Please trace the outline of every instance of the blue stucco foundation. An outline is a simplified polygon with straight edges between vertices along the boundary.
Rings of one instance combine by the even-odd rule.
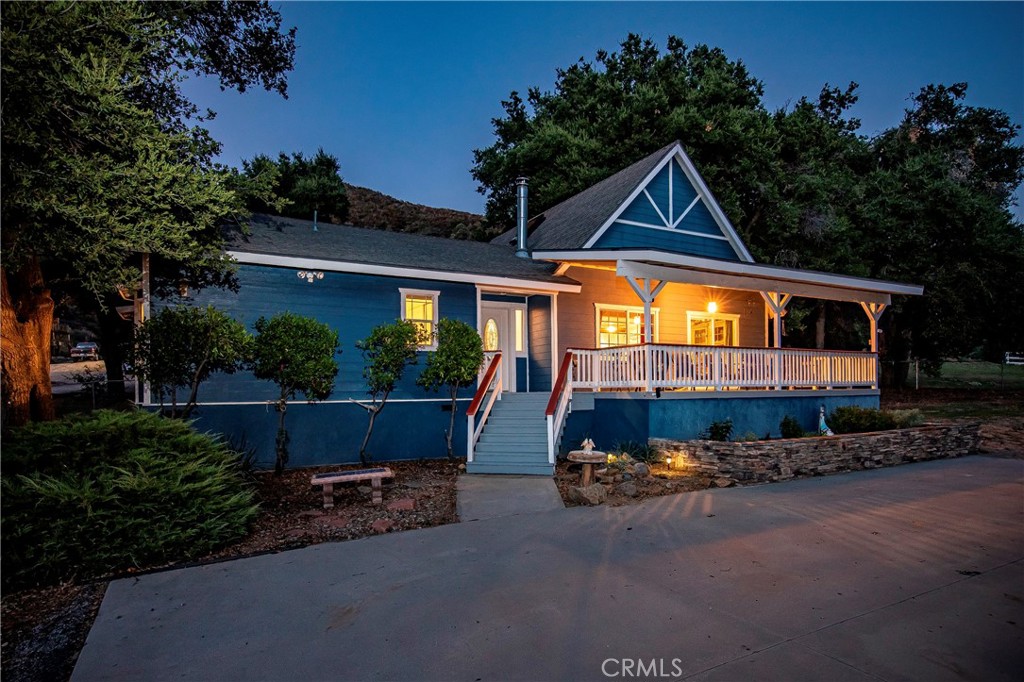
[[[780,437],[780,421],[787,416],[795,417],[806,431],[817,431],[820,406],[824,405],[827,413],[841,406],[879,407],[879,397],[876,391],[836,391],[744,392],[705,395],[668,393],[657,398],[641,393],[577,393],[573,399],[573,410],[568,417],[562,441],[562,450],[571,450],[586,437],[592,438],[599,448],[610,448],[623,441],[646,442],[650,437],[680,440],[696,439],[713,422],[731,419],[733,423],[732,439],[738,439],[748,435]]]
[[[289,404],[285,424],[290,435],[288,467],[316,466],[359,462],[358,452],[368,421],[366,409],[351,403],[307,403],[302,401]],[[377,418],[367,451],[375,461],[443,458],[447,456],[445,432],[450,422],[449,401],[390,402]],[[257,467],[272,468],[275,460],[275,443],[278,415],[272,405],[260,404],[239,405],[201,405],[193,416],[197,431],[219,434],[237,444],[244,440],[246,446],[255,449]],[[470,401],[460,399],[456,416],[453,446],[456,456],[466,456],[466,409]]]

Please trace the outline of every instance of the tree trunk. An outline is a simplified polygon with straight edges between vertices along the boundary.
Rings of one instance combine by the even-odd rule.
[[[368,459],[366,456],[366,449],[373,430],[376,417],[380,409],[383,405],[379,407],[375,405],[370,409],[368,410],[369,416],[368,427],[359,451],[360,462],[364,465],[368,464]]]
[[[123,365],[125,361],[125,350],[131,339],[131,323],[122,319],[116,310],[116,306],[124,302],[109,296],[107,302],[108,308],[104,311],[97,311],[99,330],[101,357],[104,361],[108,395],[117,401],[123,398],[125,393]]]
[[[289,437],[285,425],[285,418],[287,410],[287,401],[284,396],[277,402],[276,407],[279,414],[278,430],[275,445],[276,456],[275,465],[275,475],[281,475],[289,458],[288,447]]]
[[[826,311],[826,301],[818,301],[817,308],[817,313],[815,335],[815,347],[818,349],[825,349],[826,319],[827,321]]]
[[[22,425],[31,420],[53,420],[55,416],[50,378],[50,352],[54,305],[49,289],[45,288],[39,261],[34,258],[18,271],[9,274],[5,268],[0,268],[0,279],[2,283],[2,301],[0,305],[0,356],[2,360],[2,391],[5,427]]]
[[[453,436],[457,406],[457,395],[459,386],[456,384],[451,391],[451,415],[449,428],[446,435],[447,453],[449,460],[454,459],[453,448]]]

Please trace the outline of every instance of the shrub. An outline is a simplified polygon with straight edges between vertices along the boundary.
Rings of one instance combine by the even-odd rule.
[[[855,406],[842,406],[835,409],[827,416],[827,423],[836,434],[867,432],[887,430],[896,428],[896,420],[888,413],[872,408],[866,408]]]
[[[720,421],[713,421],[709,426],[706,432],[700,435],[708,440],[719,441],[728,441],[733,429],[733,423],[731,418]]]
[[[141,412],[128,413],[103,411],[55,422],[36,423],[10,432],[3,445],[2,506],[3,581],[5,589],[100,575],[175,560],[196,558],[244,535],[257,510],[253,493],[245,486],[237,458],[219,439],[193,431],[188,423]]]
[[[791,415],[787,415],[780,421],[780,432],[782,438],[799,438],[804,437],[805,433],[797,419]]]
[[[907,410],[892,410],[887,413],[896,421],[896,428],[908,428],[920,425],[924,422],[924,417],[919,409],[911,409]]]
[[[636,460],[644,462],[649,464],[661,461],[661,453],[647,442],[627,440],[616,443],[614,451],[626,454]]]

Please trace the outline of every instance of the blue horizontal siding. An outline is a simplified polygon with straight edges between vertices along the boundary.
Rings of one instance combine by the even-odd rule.
[[[617,222],[612,224],[595,244],[593,248],[652,248],[677,253],[733,260],[740,260],[729,242],[719,239],[714,239],[664,230],[656,230]]]
[[[252,329],[259,316],[268,317],[286,311],[315,318],[338,331],[340,343],[339,370],[332,399],[356,398],[361,400],[367,397],[363,373],[365,362],[355,343],[369,335],[374,326],[395,321],[401,317],[401,288],[439,291],[439,316],[462,320],[476,328],[476,291],[474,285],[401,278],[326,272],[324,278],[310,283],[298,278],[294,269],[241,264],[237,274],[240,287],[238,292],[210,289],[199,291],[191,302],[201,307],[211,303]],[[277,388],[272,382],[257,379],[247,371],[233,375],[215,374],[200,387],[200,402],[268,401],[277,398]],[[414,398],[436,397],[415,385],[415,380],[425,365],[427,352],[418,354],[418,364],[408,367],[392,398]],[[471,395],[472,391],[468,389],[461,394]]]

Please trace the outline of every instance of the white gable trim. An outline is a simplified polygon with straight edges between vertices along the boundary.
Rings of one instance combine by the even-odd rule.
[[[562,292],[577,293],[581,292],[581,285],[545,282],[507,277],[490,276],[461,272],[448,272],[360,263],[334,261],[330,260],[228,251],[227,255],[240,263],[247,264],[320,270],[345,273],[374,275],[459,283],[466,283],[518,289],[525,291],[544,293]]]
[[[677,143],[642,181],[581,248],[587,249],[592,248],[620,217],[636,198],[644,193],[661,216],[661,212],[647,191],[647,186],[672,160],[676,160],[684,174],[694,188],[699,198],[708,208],[713,218],[740,259],[746,262],[754,262],[753,257],[732,225],[680,144]],[[675,170],[670,167],[669,190],[671,199],[672,191],[672,172]],[[696,199],[678,220],[680,221],[695,205]]]

